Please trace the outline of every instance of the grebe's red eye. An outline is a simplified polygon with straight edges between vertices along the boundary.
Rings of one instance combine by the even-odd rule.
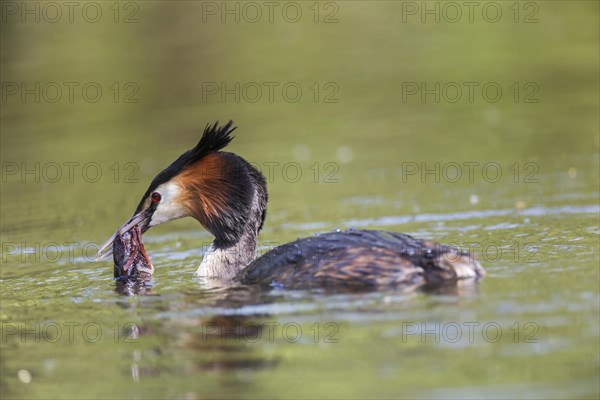
[[[153,194],[152,192],[151,199],[152,203],[157,203],[161,201],[162,197],[160,193],[156,192],[154,192]]]

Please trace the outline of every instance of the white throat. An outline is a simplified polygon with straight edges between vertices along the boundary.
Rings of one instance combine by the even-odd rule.
[[[215,279],[230,280],[234,279],[236,275],[255,259],[256,245],[256,236],[246,234],[242,238],[236,245],[226,248],[216,248],[214,244],[211,245],[205,254],[196,272],[198,276]]]

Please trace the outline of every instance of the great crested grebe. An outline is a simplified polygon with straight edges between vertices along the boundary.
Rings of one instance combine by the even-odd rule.
[[[244,284],[270,284],[291,288],[335,286],[366,287],[404,285],[422,285],[466,278],[479,278],[485,273],[473,256],[456,248],[418,239],[399,233],[369,230],[357,230],[335,231],[297,240],[277,247],[255,260],[257,237],[265,220],[267,205],[266,181],[259,171],[238,155],[222,151],[233,138],[231,134],[235,128],[231,121],[224,126],[207,125],[199,142],[156,176],[143,196],[134,214],[99,250],[98,259],[108,256],[116,239],[115,249],[125,247],[124,255],[115,256],[115,262],[120,264],[119,274],[127,274],[132,265],[140,265],[151,273],[152,267],[141,242],[141,235],[151,227],[175,219],[191,216],[213,235],[215,239],[203,258],[197,271],[198,275],[222,281],[237,282]]]

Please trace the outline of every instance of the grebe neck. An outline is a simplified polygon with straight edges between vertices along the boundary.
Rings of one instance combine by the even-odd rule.
[[[220,223],[221,229],[213,231],[215,239],[205,254],[196,274],[200,276],[225,280],[231,280],[254,260],[256,255],[257,238],[265,219],[268,199],[265,180],[262,174],[251,165],[245,164],[244,178],[246,189],[251,189],[248,203],[237,200],[231,203],[226,223]]]
[[[219,247],[214,241],[206,252],[196,273],[199,276],[222,280],[231,280],[243,269],[255,259],[256,248],[257,242],[256,235],[248,234],[242,236],[238,242],[229,247]]]

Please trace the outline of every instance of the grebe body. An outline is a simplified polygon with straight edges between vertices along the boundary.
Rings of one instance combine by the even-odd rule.
[[[369,230],[351,230],[335,231],[297,240],[277,247],[258,258],[236,276],[236,280],[246,284],[269,284],[289,288],[326,287],[344,286],[360,288],[364,287],[437,284],[441,282],[466,278],[476,278],[483,275],[483,270],[469,254],[452,247],[414,238],[408,235],[393,232]]]
[[[141,241],[141,235],[151,227],[175,219],[189,216],[195,219],[216,238],[202,259],[196,274],[210,279],[247,284],[272,284],[290,288],[343,286],[362,287],[417,285],[483,276],[484,270],[472,256],[455,248],[393,232],[362,230],[336,231],[302,239],[280,246],[255,259],[257,239],[266,217],[268,196],[265,179],[261,173],[243,158],[233,153],[221,151],[233,138],[231,134],[234,129],[231,121],[223,126],[207,126],[198,144],[186,152],[156,176],[143,196],[133,216],[100,249],[97,256],[104,259],[111,251],[116,239],[121,241],[118,251],[128,255],[128,260],[144,269],[151,264]],[[130,237],[125,234],[134,231]]]

